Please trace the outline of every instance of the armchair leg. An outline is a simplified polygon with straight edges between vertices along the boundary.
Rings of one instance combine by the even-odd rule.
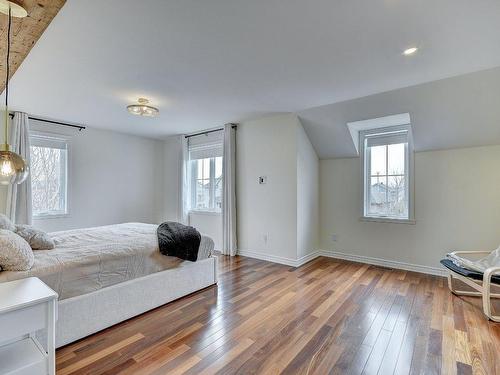
[[[458,296],[467,296],[482,297],[483,311],[486,316],[491,320],[495,322],[500,322],[500,315],[492,315],[491,302],[491,298],[500,298],[500,294],[496,293],[491,293],[491,278],[485,278],[481,286],[468,279],[459,277],[459,279],[471,287],[479,291],[476,292],[474,291],[469,291],[457,290],[455,286],[453,274],[450,272],[447,277],[448,281],[448,287],[452,293]]]
[[[453,293],[454,293],[453,285],[453,281],[451,273],[448,273],[448,277],[447,278],[449,290]]]
[[[500,316],[498,315],[492,315],[491,304],[491,296],[492,298],[491,289],[491,278],[489,277],[484,279],[483,286],[483,292],[482,296],[483,310],[485,315],[491,320],[495,322],[500,322]]]
[[[453,280],[454,280],[453,276],[450,272],[447,277],[448,279],[448,286],[451,292],[456,295],[459,296],[468,296],[481,297],[483,293],[472,291],[467,291],[459,290],[455,289]]]

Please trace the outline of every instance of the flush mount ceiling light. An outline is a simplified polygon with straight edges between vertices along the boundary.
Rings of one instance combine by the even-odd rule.
[[[143,98],[139,98],[137,104],[134,104],[127,106],[127,110],[132,114],[137,115],[148,117],[153,117],[159,114],[159,112],[158,108],[148,105],[149,101],[148,99]]]
[[[408,56],[415,54],[418,50],[418,47],[413,47],[406,49],[403,51],[403,55]]]
[[[10,146],[8,143],[8,129],[9,113],[8,108],[9,86],[9,70],[10,48],[10,38],[12,17],[24,17],[28,14],[19,1],[10,1],[0,0],[0,12],[8,15],[7,33],[6,63],[5,68],[6,72],[5,89],[5,112],[4,129],[5,133],[4,143],[0,145],[0,184],[5,185],[22,183],[27,177],[29,172],[29,168],[25,160],[18,154],[10,150]]]

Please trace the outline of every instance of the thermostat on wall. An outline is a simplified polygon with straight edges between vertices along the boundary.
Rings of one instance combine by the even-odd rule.
[[[258,180],[259,184],[266,184],[267,182],[267,176],[259,176]]]

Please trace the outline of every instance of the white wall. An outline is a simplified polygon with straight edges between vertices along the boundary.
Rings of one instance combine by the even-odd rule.
[[[494,250],[500,243],[500,146],[482,147],[415,153],[415,211],[417,223],[413,225],[364,222],[360,221],[360,163],[358,158],[320,160],[320,166],[320,247],[325,250],[332,250],[340,252],[433,267],[438,267],[440,259],[451,250],[479,249]],[[338,242],[332,242],[331,234],[337,234]]]
[[[243,254],[293,265],[297,264],[298,260],[318,250],[319,220],[319,160],[300,122],[295,114],[285,114],[242,123],[238,126],[237,137],[237,201],[238,223],[238,251]],[[258,176],[267,176],[267,183],[262,185],[258,183]]]
[[[319,161],[314,149],[301,124],[297,123],[297,257],[301,258],[318,250],[319,228]]]
[[[80,132],[59,126],[41,125],[31,121],[32,129],[56,132],[70,137],[69,162],[69,179],[68,200],[70,213],[68,217],[39,220],[35,220],[33,224],[46,231],[53,231],[133,221],[156,222],[157,210],[156,200],[163,187],[159,172],[159,162],[161,154],[161,142],[144,138],[90,128]],[[2,188],[2,205],[4,205],[6,188]]]
[[[244,122],[238,125],[237,136],[237,184],[238,250],[243,253],[250,252],[279,258],[296,259],[297,253],[297,203],[296,128],[297,120],[296,116],[287,114],[265,118],[253,121]],[[267,176],[267,184],[259,185],[258,176]],[[267,235],[267,243],[263,237]]]
[[[180,136],[173,136],[167,138],[162,145],[162,150],[160,166],[161,170],[160,174],[163,179],[163,188],[158,201],[158,206],[160,210],[157,219],[158,222],[171,221],[179,221],[181,216],[181,208],[179,205],[181,171],[180,167],[181,151],[181,141]]]
[[[222,214],[218,213],[206,212],[191,212],[189,215],[189,224],[197,229],[201,233],[210,237],[214,240],[215,250],[222,251]]]

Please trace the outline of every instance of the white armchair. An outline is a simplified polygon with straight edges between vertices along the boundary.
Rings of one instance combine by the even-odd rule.
[[[485,315],[493,321],[500,322],[500,315],[493,315],[491,307],[491,298],[500,298],[500,293],[492,293],[492,288],[496,288],[500,292],[500,284],[492,283],[492,277],[495,275],[500,275],[500,267],[491,267],[485,270],[482,280],[477,280],[473,278],[464,276],[451,269],[448,269],[449,272],[448,277],[448,285],[451,292],[457,295],[472,296],[478,296],[482,297],[483,309]],[[486,251],[458,251],[451,253],[465,258],[470,257],[476,258],[474,257],[481,255],[486,256],[492,252]],[[458,279],[478,292],[458,290],[455,288],[453,280],[454,278]]]

